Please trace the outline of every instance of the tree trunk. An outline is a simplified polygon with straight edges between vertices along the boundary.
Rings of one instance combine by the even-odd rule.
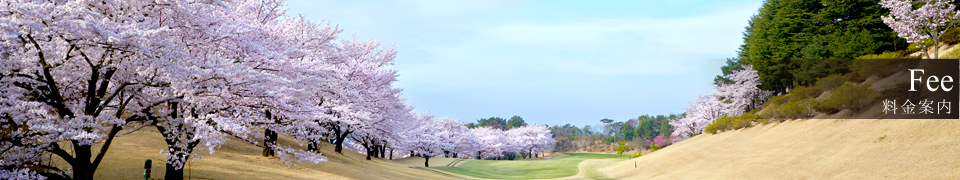
[[[384,144],[383,146],[379,146],[381,147],[380,150],[380,158],[385,158],[386,148]]]
[[[166,168],[164,178],[166,180],[182,180],[183,178],[183,172],[184,168],[177,169],[170,164],[171,163],[166,163]]]
[[[315,141],[309,141],[308,144],[308,148],[307,146],[308,151],[317,152],[319,152],[319,147],[317,142]]]
[[[74,149],[78,152],[76,152],[76,157],[74,163],[70,163],[72,168],[74,172],[73,177],[76,180],[92,180],[96,169],[91,168],[91,163],[89,162],[91,154],[91,145],[81,145]],[[73,145],[77,145],[80,143],[73,143]]]
[[[348,131],[343,131],[343,133],[338,133],[340,132],[339,130],[335,130],[337,133],[338,134],[336,138],[335,147],[335,152],[342,154],[343,144],[343,142],[349,133],[352,133]]]
[[[934,42],[934,58],[932,59],[939,59],[938,53],[939,51],[939,38],[940,36],[939,31],[938,33],[936,29],[933,33],[933,35],[931,38]]]
[[[263,155],[264,157],[268,157],[275,156],[275,151],[273,150],[271,146],[276,145],[277,137],[277,133],[267,128],[264,132],[265,139],[264,140],[264,144]]]
[[[277,133],[273,131],[269,128],[265,128],[264,133],[264,147],[262,155],[265,157],[268,157],[275,156],[275,152],[272,148],[272,146],[276,145],[277,137]],[[265,111],[265,115],[267,119],[273,119],[277,121],[272,115],[269,111]]]
[[[428,164],[430,156],[423,156],[425,159],[425,167],[429,167],[429,164]]]
[[[389,159],[392,160],[393,158],[392,159],[394,149],[391,148],[390,151]]]

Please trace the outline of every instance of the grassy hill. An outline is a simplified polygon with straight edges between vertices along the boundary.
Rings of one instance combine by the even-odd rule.
[[[321,152],[328,158],[328,162],[316,164],[306,162],[288,165],[276,158],[266,158],[261,156],[262,149],[258,148],[235,139],[230,140],[221,147],[213,154],[203,153],[202,159],[196,159],[187,164],[184,174],[186,179],[450,179],[451,177],[431,171],[411,167],[416,165],[380,159],[366,160],[364,155],[347,150],[340,154],[334,153],[332,145],[325,145],[321,147]],[[96,174],[96,179],[142,179],[144,159],[153,159],[152,179],[162,179],[165,170],[164,163],[164,158],[159,152],[166,147],[162,137],[154,128],[145,128],[136,132],[117,138],[109,150]],[[431,163],[439,163],[444,158],[431,158]],[[423,166],[421,157],[418,165]]]
[[[628,179],[851,179],[960,179],[960,153],[960,124],[960,120],[898,120],[854,119],[848,120],[816,119],[783,122],[716,134],[702,134],[659,151],[628,161],[613,164],[598,170],[609,178]],[[642,166],[634,168],[634,161]]]
[[[882,111],[882,104],[877,102],[862,112],[854,113],[846,110],[830,115],[819,113],[815,119],[792,120],[713,134],[705,133],[652,153],[628,161],[616,162],[596,169],[602,177],[621,179],[960,179],[960,136],[960,119],[867,119]],[[872,83],[871,89],[882,90],[899,81],[908,79],[908,74],[901,72],[885,78],[870,77],[865,83]],[[847,119],[855,116],[862,119]],[[635,169],[634,163],[641,165]]]
[[[597,169],[613,162],[626,161],[629,154],[622,157],[613,154],[577,153],[556,153],[542,158],[510,161],[504,160],[464,160],[453,158],[430,158],[431,168],[423,168],[424,158],[414,157],[393,160],[375,159],[366,161],[364,155],[347,150],[340,154],[334,153],[332,145],[321,146],[321,151],[330,160],[319,164],[305,163],[286,164],[277,158],[261,157],[261,149],[235,139],[230,140],[212,154],[204,153],[201,158],[190,162],[185,168],[185,179],[475,179],[479,178],[498,179],[542,179],[551,178],[574,179],[587,179],[604,177]],[[154,128],[145,128],[133,133],[117,138],[97,172],[96,179],[142,179],[144,159],[153,159],[152,179],[162,179],[165,170],[163,156],[159,153],[165,146],[159,133]],[[282,137],[281,144],[285,143]]]

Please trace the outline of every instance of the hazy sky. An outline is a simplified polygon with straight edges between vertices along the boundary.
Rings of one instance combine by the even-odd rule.
[[[417,112],[428,112],[439,117],[450,117],[466,123],[493,116],[507,118],[518,114],[528,123],[556,125],[569,124],[580,126],[598,124],[600,119],[607,118],[622,121],[645,114],[681,113],[697,95],[713,92],[712,81],[727,57],[734,57],[742,39],[742,33],[750,18],[761,5],[761,1],[698,1],[676,0],[606,1],[559,1],[555,0],[533,1],[446,1],[289,0],[287,14],[301,14],[311,21],[325,20],[344,29],[341,38],[377,39],[386,47],[394,47],[399,51],[393,68],[401,74],[395,86],[403,88],[407,101],[415,106]]]

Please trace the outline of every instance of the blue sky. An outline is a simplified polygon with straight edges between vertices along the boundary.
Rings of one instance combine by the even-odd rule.
[[[681,113],[697,95],[711,93],[713,76],[718,75],[726,58],[733,57],[742,41],[742,33],[750,18],[761,5],[762,1],[697,1],[675,0],[601,1],[504,1],[494,0],[472,1],[393,1],[289,0],[287,4],[288,14],[301,14],[311,21],[325,20],[344,29],[343,38],[377,39],[386,47],[392,46],[399,51],[393,67],[401,74],[394,86],[403,88],[408,103],[412,103],[418,112],[428,112],[439,117],[450,117],[467,123],[493,116],[507,118],[518,114],[528,123],[556,125],[571,124],[579,126],[599,124],[600,119],[607,118],[622,121],[645,114]]]

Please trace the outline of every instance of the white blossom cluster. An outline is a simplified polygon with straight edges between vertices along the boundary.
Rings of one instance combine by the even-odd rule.
[[[398,139],[399,145],[394,147],[396,151],[394,153],[398,158],[411,156],[432,157],[471,158],[485,159],[503,157],[509,155],[521,155],[526,156],[553,151],[555,141],[552,137],[551,131],[546,126],[530,125],[510,129],[506,131],[485,127],[470,129],[458,120],[447,118],[433,119],[432,115],[424,114],[414,115],[417,122],[409,122],[409,125],[402,138]],[[354,142],[349,148],[359,152],[370,152],[360,143]]]
[[[168,170],[180,170],[190,158],[199,159],[202,152],[212,153],[232,137],[276,152],[278,158],[317,163],[328,160],[317,150],[299,146],[317,147],[324,142],[336,143],[338,153],[346,141],[349,147],[367,154],[412,151],[428,156],[468,154],[493,145],[480,143],[481,138],[457,121],[414,114],[401,96],[401,90],[392,86],[399,73],[388,68],[397,54],[392,48],[384,48],[375,40],[339,39],[339,27],[285,14],[282,0],[118,0],[112,1],[0,0],[0,65],[0,175],[0,179],[36,179],[49,178],[91,179],[115,138],[145,128],[156,128],[163,136],[167,149],[162,150]],[[508,151],[540,152],[552,149],[552,139],[544,126],[536,129],[536,133],[518,128],[516,134],[502,132],[495,137],[510,144]],[[298,144],[277,144],[273,137],[277,135],[292,138]]]
[[[744,65],[742,70],[737,70],[727,76],[734,82],[731,84],[722,84],[716,87],[716,91],[712,94],[698,96],[687,109],[684,117],[669,122],[674,128],[673,134],[674,142],[678,142],[691,137],[702,133],[707,126],[723,116],[738,116],[751,110],[759,108],[772,94],[772,92],[759,89],[761,83],[757,71],[753,70],[752,65]]]
[[[884,23],[897,32],[899,37],[903,38],[909,43],[917,43],[921,48],[925,48],[924,40],[929,39],[933,41],[935,46],[939,46],[938,41],[940,36],[953,26],[952,22],[960,17],[960,11],[955,11],[955,6],[952,1],[936,0],[919,0],[923,5],[914,10],[914,2],[910,0],[881,0],[880,5],[890,11],[890,15],[881,17]]]

